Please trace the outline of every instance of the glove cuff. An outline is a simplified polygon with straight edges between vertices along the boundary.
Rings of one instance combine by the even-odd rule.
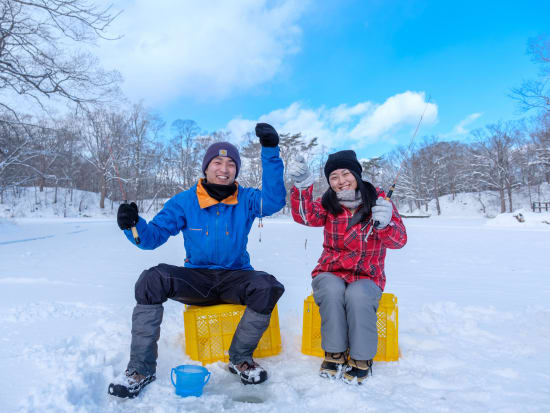
[[[299,189],[303,189],[307,188],[313,184],[315,180],[312,174],[310,173],[308,173],[308,174],[305,178],[300,181],[296,181],[294,182],[294,186]]]
[[[261,146],[266,147],[277,147],[279,143],[279,139],[265,138],[260,138],[260,142]]]

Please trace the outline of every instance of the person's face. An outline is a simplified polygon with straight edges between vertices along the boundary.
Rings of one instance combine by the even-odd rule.
[[[236,164],[231,158],[222,156],[217,156],[211,160],[205,172],[206,178],[208,183],[211,183],[224,185],[228,185],[232,184],[235,180],[236,170]]]
[[[357,182],[353,174],[347,169],[337,169],[332,172],[329,176],[329,182],[330,186],[335,192],[339,192],[343,190],[357,190]]]

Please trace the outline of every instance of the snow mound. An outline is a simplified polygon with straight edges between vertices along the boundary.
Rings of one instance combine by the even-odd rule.
[[[498,215],[493,219],[487,221],[486,225],[494,227],[525,227],[546,229],[550,230],[550,213],[536,213],[528,211],[524,209],[519,209],[511,213],[503,213]]]

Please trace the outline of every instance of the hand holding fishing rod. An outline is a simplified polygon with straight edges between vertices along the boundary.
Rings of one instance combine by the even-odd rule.
[[[384,198],[379,198],[375,206],[372,207],[372,214],[371,221],[375,221],[373,225],[366,235],[365,240],[368,238],[373,227],[378,229],[383,228],[388,225],[392,215],[393,209],[390,199],[396,186],[396,184],[402,169],[404,161],[402,161],[397,174],[389,190]],[[418,123],[409,143],[406,153],[409,153],[422,121],[427,108],[431,99],[429,95]],[[389,218],[386,222],[379,219],[386,219],[388,215],[389,210]],[[381,224],[385,222],[385,226]],[[382,202],[381,200],[385,201],[387,202]]]
[[[137,205],[133,202],[129,204],[125,200],[119,207],[117,214],[117,223],[120,229],[124,230],[131,229],[134,239],[137,245],[141,244],[140,243],[140,239],[136,227],[139,218]]]
[[[378,198],[376,202],[375,206],[372,207],[372,219],[374,222],[374,227],[378,229],[382,229],[386,227],[390,222],[392,217],[393,211],[393,207],[391,203],[388,198]]]

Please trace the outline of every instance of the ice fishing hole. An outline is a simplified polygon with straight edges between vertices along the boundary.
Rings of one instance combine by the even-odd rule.
[[[232,398],[233,401],[241,403],[260,404],[264,403],[265,401],[264,399],[256,395],[242,394],[238,394]]]

